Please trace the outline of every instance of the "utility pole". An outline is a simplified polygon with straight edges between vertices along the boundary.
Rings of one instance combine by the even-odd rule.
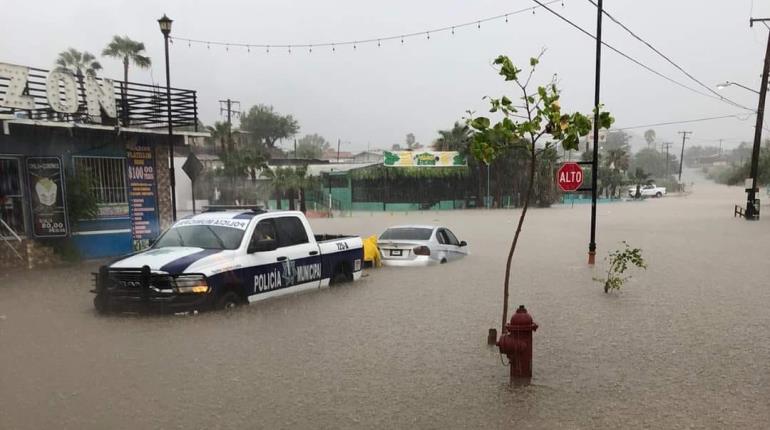
[[[752,153],[751,168],[750,172],[751,178],[751,187],[748,191],[746,211],[744,217],[747,220],[757,220],[758,216],[755,206],[756,202],[756,198],[758,167],[762,133],[764,112],[768,83],[768,74],[770,71],[770,35],[769,33],[763,68],[761,83],[760,87],[755,130],[754,143]],[[770,21],[770,18],[756,19],[750,18],[750,26],[753,27],[754,22],[765,22]]]
[[[681,176],[682,172],[683,160],[685,141],[687,138],[687,134],[692,134],[692,131],[680,131],[677,133],[682,134],[682,144],[680,158],[678,177],[678,181],[681,185]]]
[[[719,139],[719,154],[721,157],[722,153],[722,145],[723,139]]]
[[[666,178],[668,178],[669,174],[669,147],[673,144],[669,142],[667,142],[660,145],[665,148],[666,152]]]
[[[596,43],[595,68],[595,87],[594,110],[594,119],[593,123],[594,129],[593,144],[592,175],[592,198],[588,265],[595,265],[596,245],[596,221],[598,174],[598,147],[600,123],[599,124],[600,112],[600,83],[601,61],[602,33],[603,0],[597,0],[597,20]]]
[[[341,140],[342,139],[338,138],[337,156],[337,163],[339,163],[340,157],[340,150]]]
[[[229,99],[223,100],[219,100],[220,106],[220,115],[226,113],[228,130],[227,128],[228,136],[228,147],[227,149],[231,151],[233,149],[232,132],[232,115],[234,114],[240,116],[241,114],[239,101],[232,100],[228,98]],[[234,104],[238,108],[233,109]]]
[[[294,157],[296,160],[297,156],[297,140],[295,137],[294,142]]]

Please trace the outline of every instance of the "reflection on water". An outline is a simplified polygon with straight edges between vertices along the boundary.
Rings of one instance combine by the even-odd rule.
[[[651,269],[634,277],[620,294],[605,295],[591,276],[600,275],[585,267],[589,206],[533,210],[525,225],[520,250],[514,263],[511,306],[525,303],[540,327],[535,334],[534,379],[529,387],[510,387],[500,356],[486,345],[487,328],[498,326],[504,260],[517,211],[362,215],[312,222],[318,232],[373,234],[394,223],[442,223],[470,244],[471,257],[439,267],[370,271],[360,283],[265,302],[228,314],[215,313],[178,317],[97,317],[91,309],[88,281],[91,267],[0,274],[0,390],[0,427],[26,429],[53,428],[470,428],[762,428],[768,421],[770,344],[766,255],[770,255],[770,241],[755,239],[766,232],[769,220],[747,223],[731,219],[729,206],[743,197],[740,191],[699,184],[693,196],[599,206],[599,255],[622,239],[643,248]],[[744,252],[748,242],[756,255]]]

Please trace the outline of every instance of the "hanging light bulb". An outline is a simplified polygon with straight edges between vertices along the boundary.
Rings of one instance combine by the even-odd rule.
[[[309,49],[309,53],[312,53],[312,46],[310,46]]]
[[[401,44],[405,43],[404,42],[404,39],[402,35],[401,37]]]
[[[381,46],[381,42],[378,38],[377,46],[380,47]]]
[[[266,47],[266,53],[269,54],[270,52],[270,48],[268,44]]]
[[[505,22],[508,23],[508,16],[506,13],[505,18]]]
[[[454,35],[455,33],[455,27],[452,27],[451,30],[451,34]]]
[[[251,46],[247,45],[247,52],[250,53],[250,47]]]
[[[481,21],[477,22],[477,28],[480,29],[480,22]]]
[[[192,42],[188,41],[188,48],[191,47],[191,43]]]
[[[210,45],[211,44],[207,43],[207,49],[211,50],[210,49]]]
[[[336,52],[336,48],[334,42],[332,45],[332,51],[335,52]]]
[[[426,32],[427,38],[429,41],[430,39],[430,32]]]
[[[226,52],[229,52],[229,45],[230,44],[226,45]]]
[[[357,46],[355,42],[354,41],[353,48],[355,51],[357,48]]]
[[[535,13],[536,9],[534,6],[532,9],[532,14],[535,15],[536,13],[536,11]]]
[[[288,48],[288,52],[290,55],[292,51],[291,50],[291,45],[289,45]]]

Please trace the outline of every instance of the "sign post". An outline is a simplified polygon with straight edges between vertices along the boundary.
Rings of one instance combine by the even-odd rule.
[[[582,184],[584,176],[582,168],[576,162],[567,162],[560,167],[557,173],[557,183],[560,189],[565,192],[573,192],[579,189]]]
[[[195,202],[195,182],[198,176],[204,167],[198,158],[191,152],[182,167],[183,170],[188,176],[191,180],[191,187],[192,209],[194,215],[196,211]]]

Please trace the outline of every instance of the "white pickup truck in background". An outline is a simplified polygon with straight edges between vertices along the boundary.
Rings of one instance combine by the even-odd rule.
[[[662,197],[666,195],[666,187],[659,187],[654,184],[649,184],[647,185],[641,185],[639,189],[640,197]],[[633,186],[628,188],[628,193],[630,197],[635,198],[637,197],[637,186]]]
[[[306,218],[301,212],[287,211],[270,212],[242,210],[206,212],[177,221],[148,249],[119,259],[102,267],[95,276],[94,305],[99,312],[121,311],[136,312],[149,311],[172,312],[228,308],[275,296],[359,279],[361,275],[363,252],[362,239],[352,236],[314,235]]]

